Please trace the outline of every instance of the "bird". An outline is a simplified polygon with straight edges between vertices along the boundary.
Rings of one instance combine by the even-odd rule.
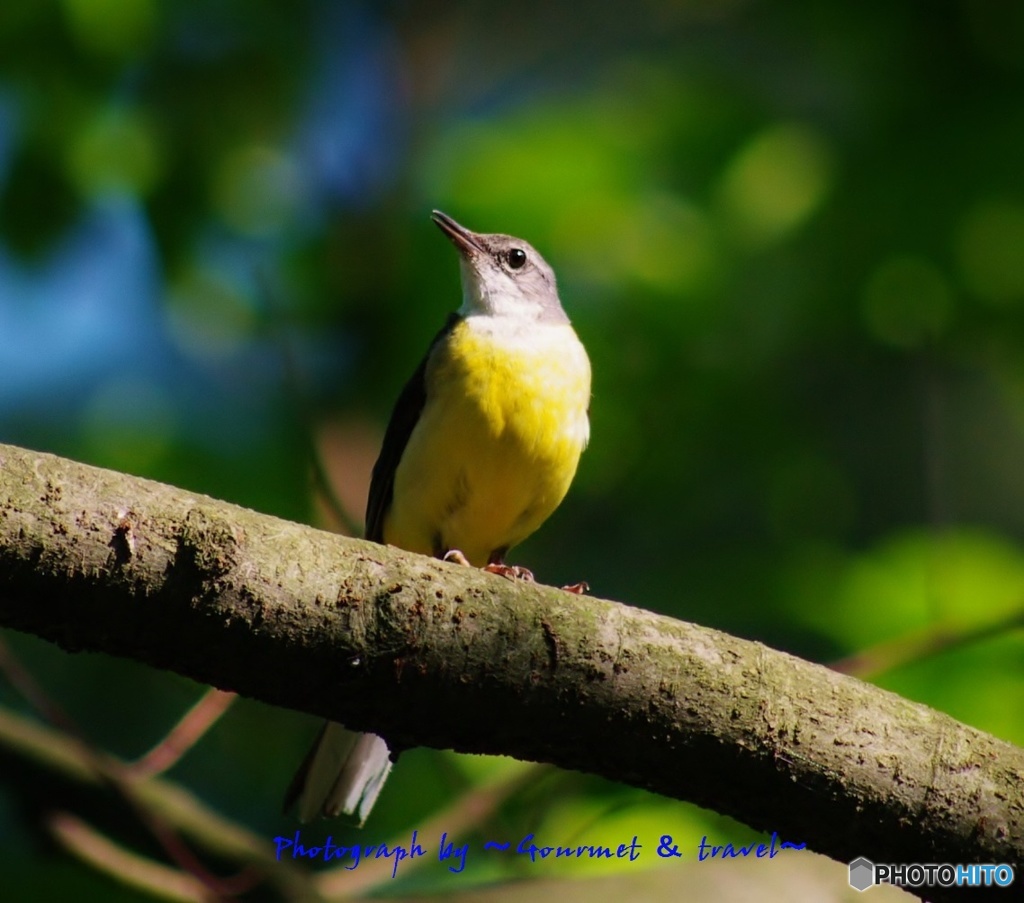
[[[530,570],[506,563],[507,552],[532,534],[554,511],[566,495],[590,436],[591,369],[589,359],[560,301],[553,270],[531,244],[509,235],[474,233],[437,209],[430,216],[459,252],[462,305],[450,315],[398,397],[372,475],[366,507],[366,539],[485,570],[512,579],[533,580]],[[287,790],[285,808],[296,802],[299,821],[345,814],[364,823],[393,764],[385,739],[329,722],[325,724]],[[585,583],[563,588],[583,592]]]

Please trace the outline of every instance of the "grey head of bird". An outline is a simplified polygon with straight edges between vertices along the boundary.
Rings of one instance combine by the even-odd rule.
[[[459,251],[464,303],[458,312],[463,316],[479,315],[512,318],[527,322],[569,323],[559,300],[554,272],[537,251],[524,240],[501,234],[481,234],[470,231],[442,212],[434,210],[431,217]]]

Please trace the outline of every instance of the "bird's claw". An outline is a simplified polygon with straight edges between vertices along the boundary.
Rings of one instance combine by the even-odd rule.
[[[446,562],[454,563],[465,566],[471,566],[470,562],[460,550],[456,549],[450,549],[443,555],[442,560]]]
[[[530,582],[534,581],[533,572],[521,566],[509,565],[499,562],[491,562],[481,568],[482,571],[506,577],[513,580],[518,579]],[[472,566],[466,556],[459,549],[449,549],[442,557],[443,561],[454,563],[465,566]]]
[[[510,565],[500,562],[491,562],[481,568],[485,572],[502,576],[514,581],[535,582],[535,578],[531,570],[517,565]],[[472,566],[470,562],[459,549],[449,549],[442,557],[443,561],[466,566]],[[588,583],[582,581],[577,583],[561,587],[564,591],[578,595],[586,594],[590,588]]]
[[[492,562],[481,568],[486,572],[503,576],[512,580],[522,580],[528,582],[534,582],[534,576],[532,572],[524,567]]]

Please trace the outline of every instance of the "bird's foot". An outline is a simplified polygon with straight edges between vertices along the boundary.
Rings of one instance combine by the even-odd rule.
[[[481,568],[486,572],[503,576],[509,579],[514,580],[518,579],[528,582],[534,582],[534,574],[529,570],[520,566],[509,565],[499,562],[492,562]]]
[[[442,557],[443,561],[454,563],[465,566],[471,566],[471,564],[464,554],[459,549],[449,549]]]
[[[480,569],[486,572],[505,577],[511,580],[521,580],[525,582],[535,582],[533,572],[523,566],[509,565],[499,561],[492,561]],[[471,563],[459,549],[450,549],[442,557],[443,561],[454,563],[465,566],[472,566]],[[562,587],[564,591],[579,595],[586,594],[590,588],[588,583],[582,581],[574,584]]]
[[[481,568],[484,572],[500,575],[514,580],[519,579],[533,583],[534,579],[532,572],[525,568],[518,566],[507,565],[501,562],[491,562]],[[472,566],[466,556],[459,549],[450,549],[442,556],[442,560],[466,566]]]

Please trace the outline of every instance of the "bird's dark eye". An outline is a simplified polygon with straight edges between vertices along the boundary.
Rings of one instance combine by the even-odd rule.
[[[525,265],[527,258],[526,252],[519,248],[513,248],[507,252],[507,258],[509,266],[513,269],[518,269]]]

